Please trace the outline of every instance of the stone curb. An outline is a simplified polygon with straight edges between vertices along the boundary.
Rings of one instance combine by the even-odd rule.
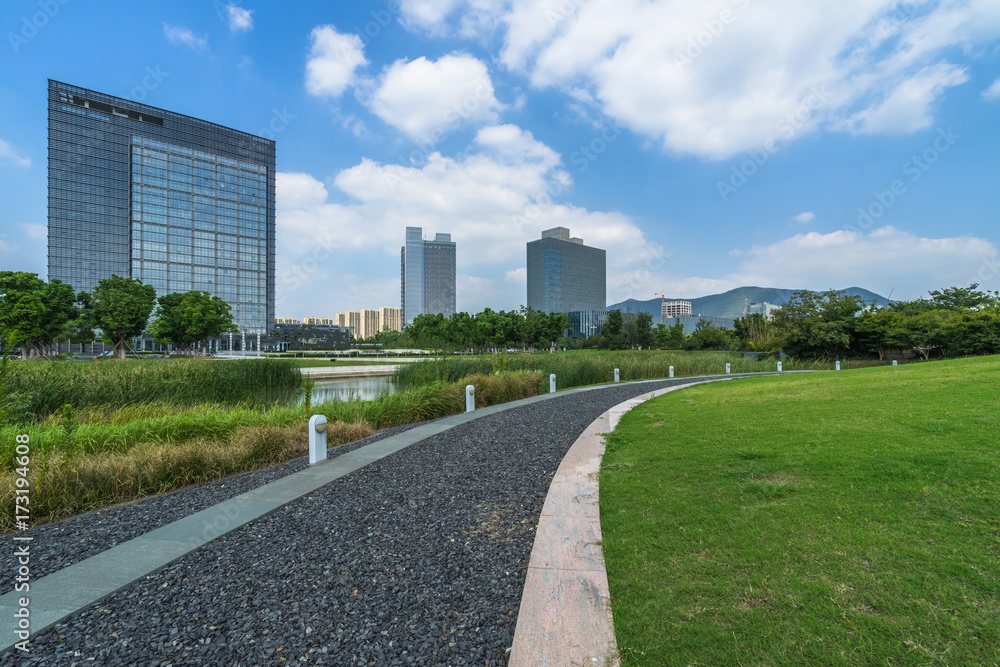
[[[570,448],[556,472],[543,505],[528,566],[509,663],[510,667],[549,667],[573,665],[619,666],[619,662],[610,606],[610,593],[601,543],[599,496],[599,471],[605,448],[604,436],[613,431],[624,414],[641,403],[669,392],[708,382],[729,380],[733,378],[718,378],[669,387],[638,396],[613,407],[588,426]]]

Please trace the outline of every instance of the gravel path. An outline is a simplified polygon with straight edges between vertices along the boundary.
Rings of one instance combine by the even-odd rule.
[[[122,543],[241,494],[308,467],[308,456],[301,456],[282,464],[235,475],[208,483],[112,506],[63,520],[40,525],[18,535],[34,537],[31,565],[32,579],[38,579]],[[365,439],[329,449],[328,457],[333,458],[420,425],[412,424],[380,430]],[[14,550],[4,550],[3,572],[16,572]],[[0,595],[13,591],[15,583],[12,577],[0,582]]]
[[[66,621],[32,637],[29,657],[12,650],[0,657],[0,665],[201,665],[500,665],[507,663],[537,518],[552,477],[566,451],[588,424],[613,405],[656,388],[689,382],[691,378],[607,388],[565,396],[509,410],[450,429],[363,468],[213,542]]]

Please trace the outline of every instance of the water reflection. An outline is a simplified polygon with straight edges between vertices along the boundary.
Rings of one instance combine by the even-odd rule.
[[[402,389],[392,382],[389,377],[369,377],[334,379],[320,379],[316,381],[312,395],[312,404],[317,404],[341,400],[357,399],[370,400],[382,395],[396,393]],[[300,406],[304,400],[303,396],[299,401]]]

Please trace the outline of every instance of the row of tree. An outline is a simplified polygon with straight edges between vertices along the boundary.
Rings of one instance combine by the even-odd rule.
[[[97,331],[105,343],[114,345],[116,357],[125,358],[126,341],[147,331],[160,344],[172,344],[180,350],[192,350],[200,341],[203,352],[207,339],[235,329],[229,305],[220,298],[201,291],[168,294],[157,298],[154,288],[137,280],[116,276],[100,280],[93,291],[74,294],[71,286],[56,279],[46,282],[33,273],[4,271],[0,275],[0,334],[7,349],[21,347],[23,357],[33,358],[50,355],[57,342],[84,344],[93,342]],[[149,321],[155,307],[154,319]]]
[[[737,321],[737,336],[747,349],[764,350],[782,349],[791,356],[799,358],[887,357],[893,355],[921,355],[925,360],[933,356],[968,356],[1000,353],[1000,293],[979,290],[976,283],[966,288],[954,287],[929,292],[929,298],[893,303],[886,306],[865,303],[857,297],[837,291],[818,292],[798,291],[769,321],[754,315]]]

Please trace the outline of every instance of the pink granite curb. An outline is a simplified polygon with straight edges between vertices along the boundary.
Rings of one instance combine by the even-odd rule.
[[[598,486],[600,463],[605,450],[604,435],[614,429],[623,414],[641,403],[666,393],[698,384],[705,381],[675,386],[647,393],[613,407],[588,426],[567,452],[552,481],[541,513],[529,562],[509,664],[513,667],[562,667],[573,665],[617,666],[619,662],[611,612],[609,588],[602,551]]]

